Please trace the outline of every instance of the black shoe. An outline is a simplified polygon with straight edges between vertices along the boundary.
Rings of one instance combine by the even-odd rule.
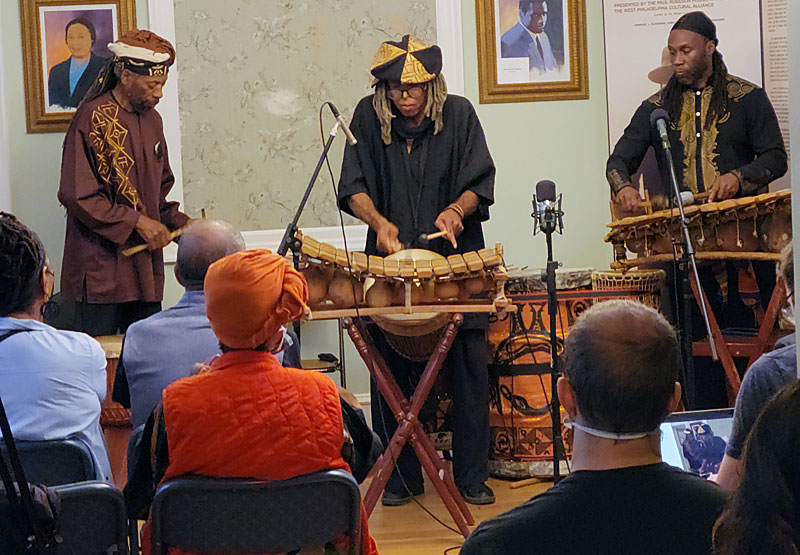
[[[484,505],[493,504],[495,501],[495,495],[491,488],[484,483],[483,483],[457,488],[466,502],[475,505]]]
[[[387,490],[385,490],[382,497],[382,506],[400,506],[405,505],[411,502],[413,498],[413,495],[406,491],[398,493]]]

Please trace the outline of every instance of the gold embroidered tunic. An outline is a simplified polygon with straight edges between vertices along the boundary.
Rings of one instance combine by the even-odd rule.
[[[172,230],[184,225],[189,218],[178,210],[178,202],[167,202],[166,197],[175,181],[169,164],[161,117],[154,108],[141,114],[126,111],[116,102],[109,92],[79,107],[71,123],[64,142],[58,199],[65,206],[67,214],[66,234],[61,279],[62,292],[71,300],[102,304],[134,301],[157,302],[163,298],[164,271],[162,250],[144,251],[126,259],[121,253],[122,249],[145,242],[134,229],[141,214],[161,222]]]
[[[712,85],[700,90],[688,87],[684,90],[681,114],[677,122],[672,122],[668,131],[680,187],[695,193],[709,190],[718,176],[736,170],[741,174],[742,181],[738,196],[748,196],[763,192],[769,183],[785,174],[787,170],[787,155],[775,112],[764,90],[756,85],[729,74],[725,84],[728,98],[725,114],[706,125],[706,120],[712,93]],[[660,91],[644,101],[637,110],[608,160],[606,175],[614,193],[631,184],[631,175],[636,172],[649,148],[654,147],[664,191],[669,191],[669,175],[666,160],[658,133],[650,123],[650,115],[656,108],[664,108]]]

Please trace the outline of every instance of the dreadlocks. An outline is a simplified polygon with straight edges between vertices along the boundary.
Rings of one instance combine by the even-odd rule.
[[[424,111],[425,116],[431,118],[434,123],[434,135],[438,134],[443,126],[443,108],[447,95],[447,87],[443,76],[441,73],[427,83],[427,99]],[[381,126],[381,136],[384,144],[389,145],[391,141],[391,121],[395,116],[392,112],[392,104],[388,96],[388,85],[386,81],[378,81],[373,99],[373,105]]]
[[[42,286],[41,275],[46,259],[44,248],[38,236],[11,214],[0,212],[0,316],[5,316],[30,308]]]
[[[95,80],[82,99],[81,104],[90,102],[109,91],[115,88],[119,81],[119,77],[122,67],[121,61],[117,58],[113,57],[101,68]]]
[[[712,124],[724,115],[727,110],[727,81],[728,71],[719,51],[715,50],[712,56],[712,72],[706,85],[712,87],[712,95],[705,123],[705,130],[709,129]],[[662,93],[663,104],[673,122],[679,121],[683,103],[683,98],[686,86],[680,83],[674,74],[665,86]]]

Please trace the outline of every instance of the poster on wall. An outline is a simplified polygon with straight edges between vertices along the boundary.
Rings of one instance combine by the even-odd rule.
[[[719,41],[718,49],[731,73],[762,86],[761,34],[759,0],[689,0],[678,2],[671,0],[603,0],[607,85],[608,127],[610,153],[641,102],[660,90],[672,75],[667,43],[671,27],[680,16],[687,12],[699,10],[705,12],[716,24]],[[658,189],[660,184],[654,157],[650,151],[643,164],[640,172],[633,176],[635,183],[643,184],[647,189]]]
[[[762,0],[761,12],[762,24],[764,70],[764,87],[776,112],[788,155],[790,151],[789,74],[788,28],[788,12],[789,0]],[[770,190],[789,188],[791,181],[789,172],[771,184]]]
[[[65,131],[75,110],[103,67],[112,55],[106,46],[135,25],[134,0],[87,0],[72,2],[61,0],[20,0],[24,67],[27,129],[29,133]]]

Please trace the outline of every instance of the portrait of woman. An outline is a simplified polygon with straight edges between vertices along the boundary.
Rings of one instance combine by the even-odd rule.
[[[59,106],[65,108],[76,108],[107,59],[93,53],[92,49],[97,39],[97,33],[93,23],[88,18],[78,17],[71,20],[65,27],[64,38],[70,53],[69,58],[53,66],[49,73],[48,82],[49,102],[50,106]]]

